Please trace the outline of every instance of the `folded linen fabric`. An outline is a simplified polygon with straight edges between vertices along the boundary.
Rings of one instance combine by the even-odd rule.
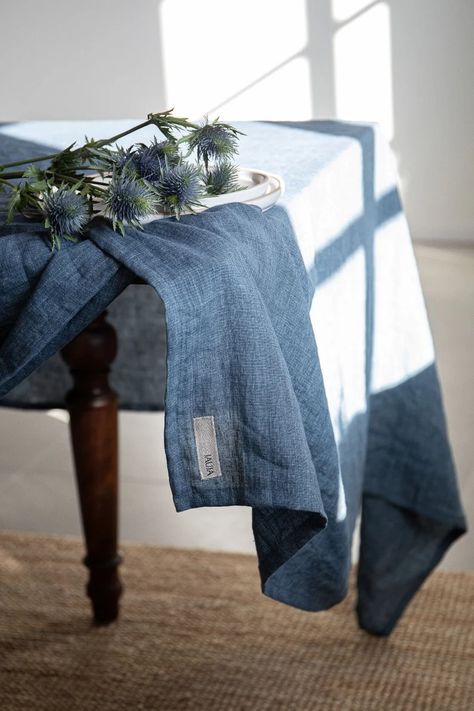
[[[389,633],[419,585],[465,526],[448,444],[430,336],[408,236],[385,147],[375,129],[319,122],[289,126],[252,124],[257,141],[266,136],[267,145],[285,130],[287,151],[300,147],[306,186],[293,180],[285,203],[264,214],[256,207],[227,205],[196,216],[153,222],[142,232],[130,229],[122,239],[102,220],[97,220],[87,239],[53,254],[32,228],[19,224],[0,231],[1,296],[0,393],[5,393],[88,324],[137,274],[154,288],[165,304],[168,341],[165,444],[171,485],[177,511],[200,506],[245,505],[253,507],[253,524],[263,591],[275,599],[309,610],[325,609],[341,600],[346,592],[355,523],[362,505],[358,616],[361,626],[377,635]],[[334,229],[335,192],[346,195],[335,218],[347,221],[338,234]],[[291,156],[281,149],[278,160],[289,161]]]

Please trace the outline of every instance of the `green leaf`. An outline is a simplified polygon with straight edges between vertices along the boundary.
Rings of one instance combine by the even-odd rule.
[[[24,171],[23,176],[24,178],[29,179],[27,178],[39,179],[41,176],[42,171],[35,165],[31,165]]]
[[[48,186],[47,182],[43,179],[29,184],[29,186],[32,190],[37,191],[41,191],[46,190]]]
[[[22,196],[20,190],[14,190],[7,204],[7,211],[6,224],[10,224],[12,222],[16,212],[18,211],[20,206],[22,202]]]

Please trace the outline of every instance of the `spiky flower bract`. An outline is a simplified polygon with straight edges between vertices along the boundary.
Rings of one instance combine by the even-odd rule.
[[[196,151],[198,161],[203,160],[205,167],[207,173],[210,161],[225,161],[232,157],[237,151],[238,143],[237,134],[241,133],[231,126],[215,121],[212,123],[207,123],[195,130],[191,132],[188,140],[190,149]]]
[[[150,182],[155,182],[159,180],[164,166],[164,162],[154,149],[152,145],[149,147],[144,147],[134,153],[132,161],[133,167],[135,169],[138,176]]]
[[[130,147],[126,149],[118,145],[115,152],[111,153],[111,166],[115,171],[119,172],[126,171],[127,167],[132,165],[134,154],[134,148]]]
[[[112,220],[114,229],[119,228],[123,234],[124,228],[124,223],[137,227],[141,227],[141,220],[155,212],[156,208],[156,197],[151,187],[143,181],[132,178],[126,175],[114,175],[109,185],[105,199],[106,211]]]
[[[229,162],[222,162],[210,167],[206,176],[205,182],[208,195],[217,195],[238,190],[239,188],[237,167]]]
[[[179,155],[175,143],[168,141],[157,142],[155,138],[151,145],[139,144],[134,152],[132,160],[134,168],[139,176],[153,183],[158,181],[161,177],[163,170],[170,166],[178,165],[179,159]]]
[[[44,194],[42,207],[45,218],[45,226],[50,230],[51,241],[53,249],[57,246],[60,247],[62,239],[74,240],[83,230],[89,221],[89,211],[86,199],[74,189],[70,189],[63,185],[56,189],[50,189]]]
[[[202,186],[201,172],[198,167],[188,163],[184,163],[177,166],[166,169],[156,187],[160,203],[165,209],[173,214],[179,219],[182,212],[186,209],[192,210],[193,206],[199,205],[199,199],[203,191]]]

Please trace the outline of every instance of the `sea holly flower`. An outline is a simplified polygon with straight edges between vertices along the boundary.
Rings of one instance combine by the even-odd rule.
[[[202,185],[201,173],[198,167],[188,163],[184,163],[177,166],[166,169],[156,187],[160,203],[166,210],[171,212],[179,219],[181,213],[186,209],[192,210],[193,206],[199,206],[199,198],[203,192]]]
[[[229,162],[223,162],[210,167],[205,180],[207,193],[210,195],[217,195],[238,190],[239,188],[237,167]]]
[[[117,146],[116,151],[111,154],[111,161],[110,161],[112,169],[119,173],[123,172],[127,172],[127,166],[133,167],[134,150],[132,146],[126,149],[120,146]]]
[[[168,141],[163,141],[157,144],[157,148],[163,156],[167,166],[174,166],[179,165],[181,158],[176,140],[174,141],[166,140]]]
[[[138,176],[150,182],[155,182],[160,179],[162,171],[164,165],[164,161],[154,149],[152,145],[149,147],[144,147],[134,153],[132,161],[133,168],[135,169]]]
[[[170,166],[174,166],[178,164],[180,157],[175,143],[171,141],[156,142],[156,138],[151,145],[140,144],[135,151],[132,158],[133,165],[139,176],[153,183],[159,181],[163,170]]]
[[[111,217],[114,229],[119,228],[123,234],[124,228],[124,223],[140,228],[142,220],[156,211],[156,197],[151,187],[146,182],[132,178],[126,175],[121,175],[115,174],[108,187],[105,199],[106,213]]]
[[[205,167],[207,173],[210,161],[225,161],[232,157],[237,151],[238,144],[238,140],[237,136],[240,132],[228,124],[218,123],[217,120],[212,123],[206,123],[192,132],[187,139],[191,150],[196,150],[198,162],[203,160]]]
[[[76,190],[63,185],[56,189],[49,189],[45,194],[42,201],[42,207],[45,218],[45,225],[50,231],[52,247],[60,246],[62,239],[74,240],[84,229],[88,222],[90,217],[89,211],[86,199]]]

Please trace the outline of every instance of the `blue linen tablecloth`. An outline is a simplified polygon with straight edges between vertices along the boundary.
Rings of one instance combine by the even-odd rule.
[[[112,308],[122,348],[113,382],[131,409],[158,409],[163,399],[164,309],[168,336],[165,444],[171,485],[177,511],[193,507],[237,504],[252,506],[254,531],[263,591],[273,598],[309,610],[326,609],[346,595],[352,537],[357,517],[362,510],[357,613],[362,627],[377,634],[389,634],[413,594],[450,544],[466,529],[447,437],[431,338],[407,227],[400,203],[391,153],[376,127],[317,121],[291,124],[261,123],[238,124],[247,134],[241,143],[240,164],[270,170],[284,177],[287,189],[281,204],[266,213],[246,205],[223,206],[197,216],[153,222],[142,232],[130,229],[123,238],[113,233],[106,220],[97,220],[86,239],[52,254],[36,225],[22,221],[0,229],[0,390],[4,405],[46,407],[61,402],[68,381],[56,352],[116,298]],[[134,122],[36,122],[0,126],[0,163],[54,147],[63,147],[84,134],[100,137],[115,134]],[[152,286],[125,289],[137,274]]]

